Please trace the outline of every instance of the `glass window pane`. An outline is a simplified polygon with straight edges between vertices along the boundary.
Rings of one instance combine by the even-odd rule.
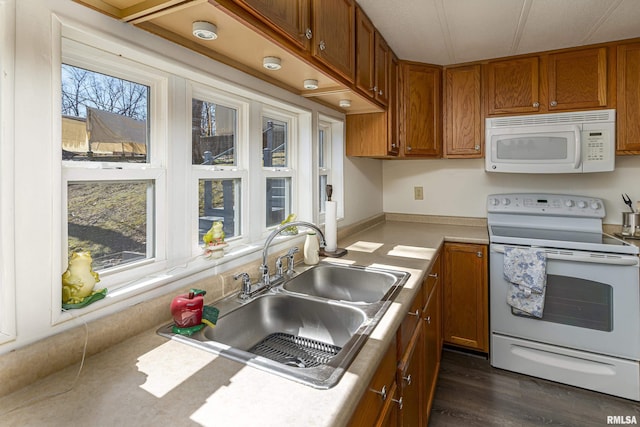
[[[266,183],[266,226],[269,227],[279,225],[291,212],[291,178],[267,178]]]
[[[235,146],[236,142],[237,110],[210,102],[193,98],[192,103],[192,165],[236,165],[236,153]]]
[[[320,213],[324,213],[325,211],[325,202],[327,199],[326,191],[326,187],[328,182],[328,178],[327,175],[320,175],[319,178],[319,207]]]
[[[319,167],[322,168],[326,168],[325,152],[326,148],[325,147],[326,143],[325,139],[326,137],[326,133],[324,129],[320,128],[319,131],[318,156],[319,160]]]
[[[203,236],[211,227],[214,221],[223,221],[223,229],[226,239],[241,235],[240,224],[240,179],[200,179],[199,184],[199,242],[203,243]]]
[[[282,121],[266,117],[263,117],[263,167],[288,167],[288,126],[287,122]]]
[[[62,65],[62,159],[79,161],[146,162],[148,154],[148,138],[149,132],[148,111],[150,91],[148,86],[65,64]]]
[[[151,210],[154,186],[153,181],[129,181],[120,183],[106,182],[68,183],[68,246],[69,254],[78,251],[92,251],[93,267],[96,271],[153,257],[153,245],[149,244],[153,238],[148,232],[153,218]]]

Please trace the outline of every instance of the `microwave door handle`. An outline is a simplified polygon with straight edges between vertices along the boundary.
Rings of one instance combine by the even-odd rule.
[[[577,126],[576,125],[574,130],[575,136],[575,158],[574,169],[578,169],[581,165],[582,159],[582,155],[581,132],[579,127]]]

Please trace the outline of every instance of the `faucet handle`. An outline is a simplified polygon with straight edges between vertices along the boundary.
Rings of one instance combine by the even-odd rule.
[[[288,266],[287,273],[289,274],[293,274],[294,272],[294,255],[299,252],[299,248],[297,247],[291,247],[286,255],[288,259]]]
[[[233,276],[234,280],[242,279],[242,294],[246,296],[250,295],[251,289],[251,280],[249,274],[245,272],[241,273],[238,273]]]
[[[297,247],[293,247],[291,248],[290,248],[286,256],[289,257],[293,257],[294,254],[299,252],[299,248]]]

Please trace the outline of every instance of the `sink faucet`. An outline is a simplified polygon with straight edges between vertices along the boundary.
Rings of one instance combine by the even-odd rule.
[[[315,230],[320,238],[320,246],[321,248],[326,246],[326,240],[323,231],[317,226],[311,223],[302,221],[293,221],[281,225],[274,229],[267,238],[264,245],[262,257],[262,263],[260,267],[262,286],[270,286],[270,280],[269,269],[267,264],[268,250],[273,239],[285,229],[293,226],[310,228]]]

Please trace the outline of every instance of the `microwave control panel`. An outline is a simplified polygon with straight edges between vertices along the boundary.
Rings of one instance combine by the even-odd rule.
[[[607,148],[610,146],[608,130],[591,130],[589,131],[583,131],[582,134],[583,143],[582,145],[585,151],[583,156],[584,162],[605,162],[610,160],[610,150]]]

